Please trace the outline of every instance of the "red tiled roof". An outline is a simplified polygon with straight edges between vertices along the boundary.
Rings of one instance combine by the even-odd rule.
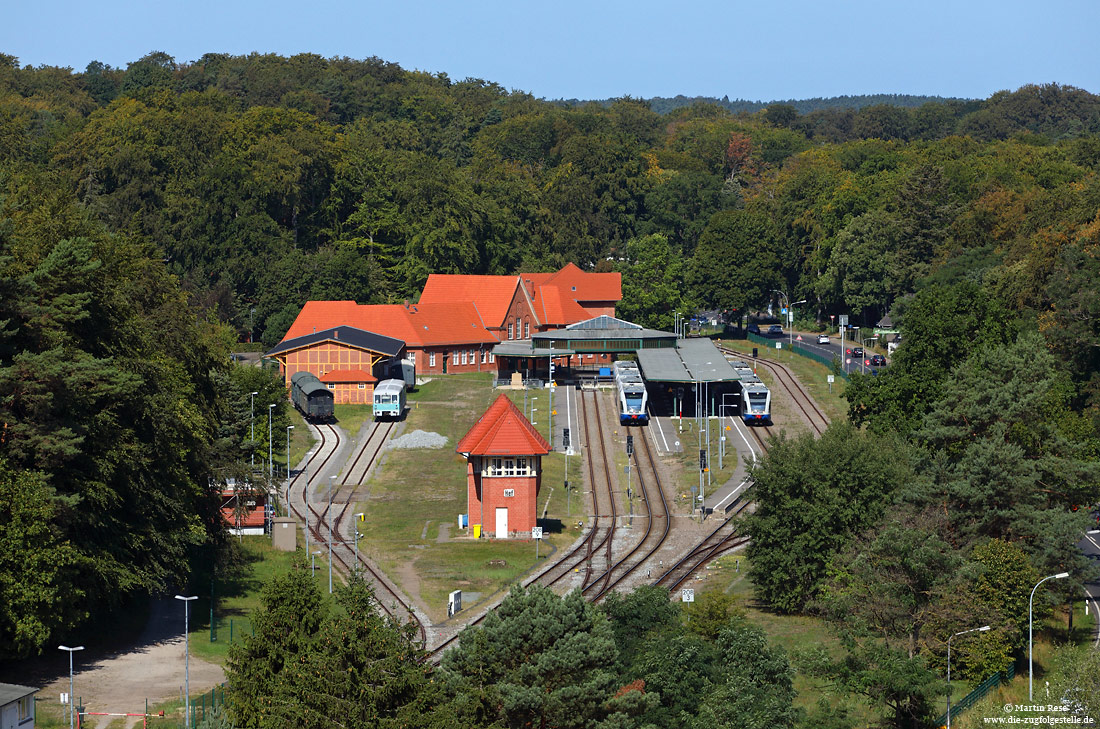
[[[456,452],[474,455],[544,455],[550,452],[550,446],[505,394],[501,394],[471,429],[457,444]]]
[[[439,304],[417,304],[407,308],[401,305],[361,305],[346,301],[309,301],[302,309],[283,341],[324,329],[345,325],[401,340],[411,347],[498,343],[498,338],[488,331],[475,305],[470,302]]]
[[[560,288],[546,285],[536,288],[537,294],[533,303],[536,314],[544,325],[557,326],[563,326],[591,318],[591,313],[579,305],[575,299],[563,294]]]
[[[430,274],[419,300],[420,304],[448,304],[456,302],[473,302],[489,327],[503,327],[509,305],[519,284],[519,276],[481,275],[462,275]]]
[[[322,383],[372,383],[378,380],[371,374],[361,369],[347,369],[345,370],[334,370],[327,373],[319,378]]]
[[[569,263],[543,283],[544,286],[554,286],[560,289],[564,296],[581,302],[610,301],[618,301],[622,299],[621,274],[617,272],[604,273],[584,272],[573,263]]]

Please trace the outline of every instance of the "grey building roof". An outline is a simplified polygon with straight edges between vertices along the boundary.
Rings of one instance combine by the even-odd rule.
[[[563,356],[575,354],[573,350],[562,347],[556,347],[552,350],[546,347],[534,347],[531,340],[511,340],[495,345],[492,350],[495,357],[534,357]]]
[[[405,342],[396,339],[348,326],[339,326],[280,342],[273,350],[266,353],[264,357],[271,357],[284,352],[329,340],[348,344],[352,346],[390,356],[397,356],[405,347]]]
[[[643,349],[637,351],[638,361],[645,378],[649,381],[672,382],[714,382],[737,381],[741,378],[710,339],[702,338],[680,340],[675,349]]]
[[[0,683],[0,706],[8,705],[15,702],[24,697],[37,693],[39,689],[15,684]]]

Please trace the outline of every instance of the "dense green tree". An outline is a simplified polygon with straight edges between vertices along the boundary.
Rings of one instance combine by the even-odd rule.
[[[819,440],[808,435],[773,442],[763,461],[752,468],[757,509],[747,520],[746,529],[751,539],[747,554],[757,597],[781,612],[802,612],[819,591],[829,559],[844,547],[850,539],[875,523],[887,507],[888,497],[914,480],[910,455],[902,442],[858,430],[847,424],[832,424]]]
[[[918,427],[925,413],[941,398],[943,384],[955,365],[964,360],[972,350],[1005,342],[1009,339],[1011,322],[1003,308],[989,297],[977,283],[965,281],[951,286],[933,286],[923,289],[904,307],[900,326],[904,344],[900,347],[886,372],[874,378],[854,375],[844,394],[849,403],[849,419],[858,425],[866,424],[876,431],[894,430],[905,435]]]
[[[618,316],[646,327],[661,330],[671,330],[674,324],[673,311],[693,311],[694,307],[686,300],[686,283],[684,279],[684,263],[673,251],[664,236],[657,234],[642,238],[632,239],[626,245],[627,261],[623,269],[622,284],[623,298],[616,310]]]
[[[760,242],[774,239],[773,223],[769,215],[761,211],[738,210],[719,212],[712,216],[699,241],[692,264],[689,280],[704,306],[718,309],[744,311],[747,306],[766,300],[772,288],[780,285],[781,280],[777,271],[779,261],[773,249]]]
[[[653,701],[638,691],[618,692],[621,687],[613,669],[618,655],[610,625],[576,590],[562,599],[544,587],[514,590],[481,624],[464,629],[459,647],[446,653],[437,675],[451,699],[452,710],[466,724],[514,727],[549,725],[564,727],[601,727],[622,726],[625,719],[648,708]]]

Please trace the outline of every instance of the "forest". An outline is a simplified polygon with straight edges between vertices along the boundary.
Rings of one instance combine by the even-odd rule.
[[[309,298],[384,303],[416,298],[428,273],[506,273],[557,269],[565,263],[624,274],[620,317],[669,329],[672,311],[721,310],[732,317],[768,308],[776,288],[807,301],[800,324],[821,330],[836,313],[868,326],[889,312],[902,326],[904,345],[883,377],[852,379],[847,392],[851,424],[839,424],[819,441],[785,440],[756,472],[759,511],[751,522],[758,597],[778,611],[860,617],[839,628],[856,661],[882,669],[874,675],[822,658],[815,671],[838,686],[863,687],[900,726],[928,718],[942,646],[924,632],[977,605],[1006,621],[964,671],[996,670],[1020,650],[1019,603],[994,602],[988,587],[1050,569],[1089,570],[1070,547],[1100,492],[1096,470],[1100,422],[1100,96],[1058,84],[1030,85],[979,100],[883,98],[839,105],[778,103],[734,112],[721,103],[655,104],[629,97],[602,102],[554,103],[486,81],[409,71],[377,58],[211,54],[184,63],[156,51],[119,69],[95,61],[82,70],[25,66],[0,53],[0,503],[0,656],[29,656],[136,597],[163,588],[220,554],[215,487],[246,474],[249,457],[266,449],[267,419],[250,440],[250,392],[260,413],[275,401],[274,433],[288,424],[279,382],[227,363],[233,346],[273,346]],[[833,530],[802,551],[784,548],[811,522]],[[643,701],[622,710],[657,725],[674,721]],[[451,658],[451,681],[477,682],[477,669]],[[907,585],[929,599],[905,604],[888,586]],[[707,661],[726,649],[720,628],[708,633]],[[815,464],[817,496],[807,505],[804,463]],[[870,580],[868,564],[890,564],[893,582]],[[713,670],[712,685],[750,681]],[[859,613],[865,605],[892,605],[893,612]],[[616,680],[642,676],[620,662]],[[854,492],[846,473],[865,474]]]

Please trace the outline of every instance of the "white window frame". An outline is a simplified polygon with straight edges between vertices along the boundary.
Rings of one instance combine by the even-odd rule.
[[[336,387],[335,383],[328,383],[327,386],[327,388],[331,390],[335,390],[337,388]]]
[[[514,327],[513,323],[509,322],[508,327],[508,340],[514,340]]]
[[[462,350],[461,355],[461,364],[463,365],[467,365],[468,363],[468,354],[466,350]]]
[[[529,321],[524,321],[524,338],[529,340],[530,336],[530,325]]]
[[[459,351],[455,349],[452,353],[452,365],[459,365]]]
[[[358,389],[362,390],[366,389],[366,384],[364,383],[358,383]]]
[[[481,355],[480,359],[482,364],[485,364],[487,361],[488,354],[487,350],[481,350]]]
[[[495,360],[495,355],[491,350],[489,353],[489,362],[494,364]]]
[[[485,458],[482,463],[482,475],[488,477],[528,477],[537,475],[534,460],[528,456]]]
[[[436,367],[436,352],[429,352],[429,367]]]

